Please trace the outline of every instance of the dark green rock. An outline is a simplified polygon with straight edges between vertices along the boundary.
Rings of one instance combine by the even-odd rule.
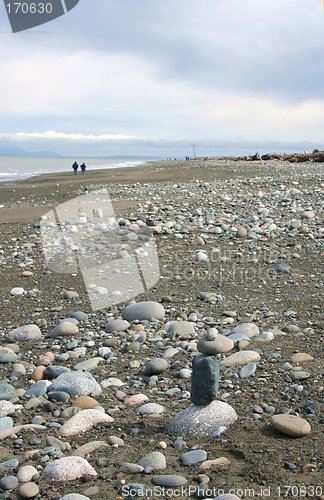
[[[199,356],[194,360],[191,388],[191,399],[192,403],[198,406],[204,406],[209,404],[217,398],[219,382],[219,364],[217,358],[214,356]]]

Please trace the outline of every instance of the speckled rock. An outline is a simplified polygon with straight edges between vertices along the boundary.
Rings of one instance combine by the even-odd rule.
[[[78,479],[86,475],[95,477],[97,474],[93,467],[89,463],[88,461],[81,457],[75,457],[71,456],[59,459],[47,464],[43,472],[45,476],[55,481],[68,481]]]
[[[166,461],[165,457],[161,452],[155,451],[154,451],[145,456],[138,461],[138,465],[139,465],[145,468],[148,467],[152,468],[154,470],[161,470],[166,468]]]
[[[86,395],[98,396],[101,394],[102,390],[100,386],[92,376],[90,373],[80,371],[70,372],[71,371],[60,374],[54,381],[51,387],[51,391],[62,391],[66,392],[72,396],[88,396]]]
[[[223,426],[227,427],[232,424],[237,420],[237,415],[234,409],[228,404],[221,401],[214,401],[206,406],[200,406],[192,405],[175,416],[169,428],[169,434],[173,436],[190,437],[201,437],[208,436],[219,427]]]

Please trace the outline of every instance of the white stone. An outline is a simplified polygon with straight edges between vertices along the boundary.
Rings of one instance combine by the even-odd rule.
[[[81,457],[70,456],[60,459],[54,461],[48,464],[47,465],[44,470],[44,475],[55,481],[68,481],[78,479],[86,475],[93,476],[97,476],[97,474],[93,467],[90,465],[88,461]]]
[[[72,417],[64,424],[60,430],[61,436],[68,436],[75,435],[88,430],[101,423],[110,423],[114,421],[112,417],[100,411],[92,409],[85,409],[87,410],[82,410]]]
[[[237,365],[239,366],[244,365],[258,361],[261,359],[260,355],[255,351],[249,350],[245,350],[247,351],[240,351],[236,353],[233,354],[227,358],[223,359],[220,363],[221,365],[226,366],[233,366]]]

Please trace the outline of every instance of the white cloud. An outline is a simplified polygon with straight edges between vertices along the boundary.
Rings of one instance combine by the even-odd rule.
[[[130,140],[135,141],[143,140],[147,139],[143,136],[138,136],[123,134],[102,134],[98,135],[77,133],[68,133],[53,131],[46,131],[44,132],[19,132],[15,134],[1,134],[0,132],[0,137],[21,141],[22,140],[28,140],[32,139],[43,140],[51,140],[55,141],[60,140],[77,142],[81,141],[94,142],[119,141],[126,141]]]

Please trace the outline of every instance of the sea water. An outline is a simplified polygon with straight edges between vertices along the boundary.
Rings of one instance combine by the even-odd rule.
[[[133,158],[129,157],[99,158],[58,157],[0,156],[0,182],[18,180],[22,180],[29,177],[49,173],[55,173],[64,172],[73,173],[72,164],[76,161],[80,164],[84,162],[87,167],[87,171],[99,169],[104,169],[132,167],[154,160],[156,158],[140,157]]]

